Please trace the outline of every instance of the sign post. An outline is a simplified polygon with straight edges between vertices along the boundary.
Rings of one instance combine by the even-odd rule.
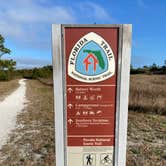
[[[52,31],[53,49],[54,86],[55,112],[56,154],[56,166],[124,166],[126,161],[126,150],[127,128],[128,104],[129,80],[131,45],[131,25],[53,25]]]

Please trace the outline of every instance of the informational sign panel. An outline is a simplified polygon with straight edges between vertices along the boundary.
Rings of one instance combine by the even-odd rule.
[[[125,151],[126,142],[127,120],[127,103],[123,104],[124,102],[128,102],[128,90],[130,58],[130,52],[131,44],[130,40],[131,36],[131,29],[129,25],[108,25],[104,26],[100,25],[84,25],[80,26],[62,25],[55,25],[53,28],[53,51],[54,75],[55,110],[56,136],[56,154],[57,166],[108,166],[117,165],[121,166],[125,164]],[[123,83],[126,87],[122,86],[122,79],[126,79]],[[126,62],[123,63],[123,56],[125,56]],[[123,153],[121,159],[119,157],[121,153]],[[126,98],[121,99],[121,95]],[[122,53],[126,51],[127,55]],[[120,139],[124,139],[121,143]],[[122,147],[122,151],[118,149]],[[126,71],[122,71],[124,65],[124,70]],[[123,78],[124,75],[128,77]]]

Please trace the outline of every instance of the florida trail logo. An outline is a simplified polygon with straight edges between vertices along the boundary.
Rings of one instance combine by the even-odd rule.
[[[68,65],[68,75],[74,79],[75,79],[82,82],[91,83],[99,82],[107,79],[113,76],[115,72],[115,64],[114,55],[112,50],[110,46],[102,37],[97,34],[93,32],[91,32],[84,36],[76,43],[71,51],[69,58]]]

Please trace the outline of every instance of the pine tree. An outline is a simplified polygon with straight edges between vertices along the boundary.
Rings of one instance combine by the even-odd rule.
[[[4,54],[10,54],[11,52],[11,50],[5,47],[4,44],[5,40],[3,36],[0,34],[0,60],[1,58]]]

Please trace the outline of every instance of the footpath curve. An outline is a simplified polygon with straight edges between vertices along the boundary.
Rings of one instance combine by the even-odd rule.
[[[20,112],[24,109],[26,101],[26,81],[25,79],[21,79],[20,81],[19,79],[19,87],[2,101],[0,103],[0,149],[1,149],[3,145],[7,142],[9,135],[14,128],[15,128],[17,116],[19,112]]]

